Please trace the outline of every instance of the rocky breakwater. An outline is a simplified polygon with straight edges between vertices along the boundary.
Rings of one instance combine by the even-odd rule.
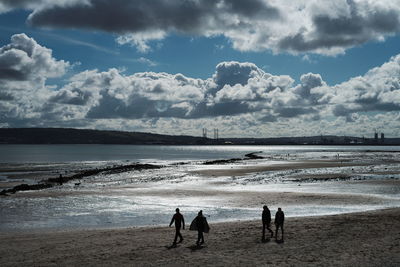
[[[102,173],[106,174],[110,174],[121,173],[136,170],[160,169],[164,166],[159,165],[147,164],[134,163],[136,164],[122,165],[102,168],[98,168],[86,170],[81,171],[73,175],[69,176],[61,176],[44,180],[36,184],[28,185],[30,184],[22,184],[12,187],[14,188],[5,189],[0,192],[0,196],[6,196],[9,194],[13,194],[19,191],[40,190],[50,188],[56,185],[61,185],[70,181],[84,178]]]

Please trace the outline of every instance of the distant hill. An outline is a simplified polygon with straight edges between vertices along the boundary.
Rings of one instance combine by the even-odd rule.
[[[0,144],[163,144],[167,145],[190,144],[197,144],[202,142],[204,138],[187,136],[178,136],[162,135],[149,133],[112,131],[92,130],[84,129],[58,128],[0,128]]]
[[[366,138],[343,136],[322,136],[300,137],[264,138],[226,138],[217,140],[208,138],[189,136],[178,136],[136,132],[112,131],[82,129],[62,128],[0,128],[0,144],[123,144],[146,145],[208,145],[212,144],[223,145],[235,144],[236,145],[400,145],[400,138],[370,139]]]

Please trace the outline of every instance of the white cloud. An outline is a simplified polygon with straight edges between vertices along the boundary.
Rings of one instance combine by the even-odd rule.
[[[17,80],[21,81],[30,80],[42,77],[43,78],[58,77],[64,74],[66,69],[69,65],[66,61],[56,61],[52,56],[52,51],[36,43],[36,41],[23,34],[16,34],[11,37],[11,43],[0,48],[0,79],[7,80]]]
[[[203,125],[236,135],[258,136],[264,132],[273,135],[306,135],[317,132],[330,133],[358,133],[367,129],[390,126],[390,134],[400,134],[400,55],[395,56],[381,66],[372,69],[363,75],[333,86],[327,85],[319,74],[309,73],[301,75],[299,85],[292,77],[285,75],[273,75],[248,62],[221,62],[216,67],[215,73],[209,79],[197,79],[178,74],[147,72],[129,74],[117,69],[111,69],[107,71],[89,70],[76,74],[61,88],[47,84],[50,77],[62,77],[70,63],[53,58],[51,50],[40,45],[34,40],[22,34],[12,36],[11,43],[0,48],[0,65],[3,71],[0,80],[0,124],[12,127],[19,126],[48,126],[93,127],[125,129],[140,129],[163,133],[175,132],[177,128],[188,134],[199,132]]]
[[[167,34],[163,31],[161,30],[157,30],[155,31],[149,31],[134,33],[129,33],[122,35],[117,38],[117,42],[122,45],[126,44],[130,44],[136,47],[139,52],[143,53],[147,53],[151,51],[152,49],[148,43],[152,41],[159,41],[165,38]]]
[[[323,93],[325,98],[333,107],[334,114],[338,116],[347,116],[355,112],[378,111],[400,111],[400,54],[391,58],[390,61],[379,67],[374,68],[369,71],[363,76],[353,78],[348,81],[330,88],[325,88],[322,93]]]
[[[26,125],[31,121],[38,119],[42,116],[42,108],[51,92],[50,88],[46,86],[46,79],[63,76],[70,64],[62,60],[60,61],[53,58],[51,50],[38,44],[36,41],[23,34],[16,34],[11,37],[11,43],[0,48],[0,112],[1,110],[0,122],[4,123],[19,122]]]
[[[149,59],[144,57],[141,57],[135,60],[134,61],[147,65],[151,67],[156,67],[154,66],[160,65],[158,63]]]

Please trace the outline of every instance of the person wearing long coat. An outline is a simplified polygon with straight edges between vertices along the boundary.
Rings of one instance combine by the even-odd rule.
[[[203,216],[202,211],[201,209],[198,213],[198,214],[194,220],[192,222],[189,229],[195,231],[193,230],[197,230],[198,232],[198,236],[196,244],[198,246],[204,243],[204,237],[203,232],[208,233],[210,228],[207,221],[206,217]]]

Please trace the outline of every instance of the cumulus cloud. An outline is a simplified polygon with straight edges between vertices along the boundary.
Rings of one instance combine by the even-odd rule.
[[[42,77],[46,78],[51,77],[57,77],[63,75],[66,69],[70,65],[64,61],[58,61],[53,58],[51,50],[39,45],[36,41],[23,34],[16,34],[11,37],[11,43],[0,48],[0,79],[11,80],[30,80],[37,77]]]
[[[70,63],[53,58],[52,52],[24,34],[13,35],[10,44],[0,47],[0,65],[2,70],[0,78],[0,124],[11,126],[57,126],[80,127],[112,127],[124,129],[130,125],[144,125],[143,129],[159,132],[173,131],[171,124],[179,124],[189,132],[191,126],[211,125],[224,128],[235,134],[250,128],[252,133],[258,133],[268,125],[277,131],[287,129],[284,135],[293,135],[292,130],[297,134],[320,127],[335,133],[350,129],[345,125],[350,122],[360,129],[365,125],[369,125],[368,118],[372,118],[377,128],[381,121],[395,120],[394,126],[399,125],[400,99],[400,54],[380,66],[372,69],[362,76],[356,77],[337,85],[328,85],[319,74],[311,73],[302,74],[299,84],[290,76],[267,73],[251,62],[222,62],[217,65],[214,74],[207,79],[197,79],[178,74],[147,72],[128,74],[117,69],[109,69],[108,71],[88,70],[73,75],[61,88],[47,84],[50,77],[62,77]],[[400,127],[392,127],[394,131],[400,131]]]
[[[41,113],[40,109],[46,103],[50,90],[46,85],[47,78],[53,78],[63,76],[70,64],[62,60],[56,60],[52,55],[52,51],[49,49],[40,45],[33,39],[24,34],[17,34],[12,36],[10,44],[4,46],[0,48],[0,109],[2,116],[1,120],[20,120],[24,121],[40,117]]]
[[[236,0],[155,0],[151,1],[145,0],[128,1],[122,0],[88,0],[84,1],[72,0],[53,1],[47,0],[36,1],[30,0],[18,1],[0,0],[0,12],[15,8],[24,8],[32,10],[28,20],[31,25],[41,27],[85,29],[104,31],[119,34],[117,41],[122,44],[130,43],[143,52],[151,51],[148,41],[161,40],[171,34],[181,34],[191,36],[224,36],[229,39],[234,49],[242,51],[265,51],[299,53],[315,53],[329,55],[343,53],[348,48],[372,41],[379,41],[400,32],[400,0],[383,0],[379,1],[361,0],[346,0],[330,1],[308,0],[283,1],[251,0],[246,1]]]
[[[333,86],[327,85],[319,74],[309,73],[302,75],[298,84],[289,76],[268,74],[252,63],[224,62],[217,65],[214,75],[207,80],[189,78],[181,74],[154,73],[150,72],[124,75],[114,68],[106,72],[88,71],[74,76],[69,83],[58,91],[51,99],[54,103],[70,105],[80,109],[80,118],[96,120],[110,119],[151,120],[162,120],[171,119],[186,120],[214,118],[243,118],[250,115],[254,124],[266,123],[277,123],[288,119],[310,124],[320,122],[327,118],[343,117],[344,121],[340,120],[337,122],[360,122],[363,112],[382,112],[387,113],[400,111],[400,86],[400,56],[396,56],[382,66],[372,69],[363,76],[356,77],[344,83]]]
[[[196,79],[188,78],[180,74],[175,75],[164,73],[139,73],[129,76],[125,76],[116,69],[111,69],[107,72],[87,71],[74,76],[69,84],[59,90],[55,96],[51,98],[51,102],[83,106],[87,111],[87,117],[92,118],[140,118],[144,117],[148,118],[167,117],[185,117],[192,107],[203,100],[207,81]]]
[[[363,76],[356,77],[338,85],[331,87],[321,87],[315,92],[323,95],[324,101],[332,106],[332,111],[335,116],[343,116],[350,118],[351,114],[357,112],[384,111],[400,111],[400,55],[398,55],[393,57],[386,63],[379,67],[374,68],[369,71]]]

